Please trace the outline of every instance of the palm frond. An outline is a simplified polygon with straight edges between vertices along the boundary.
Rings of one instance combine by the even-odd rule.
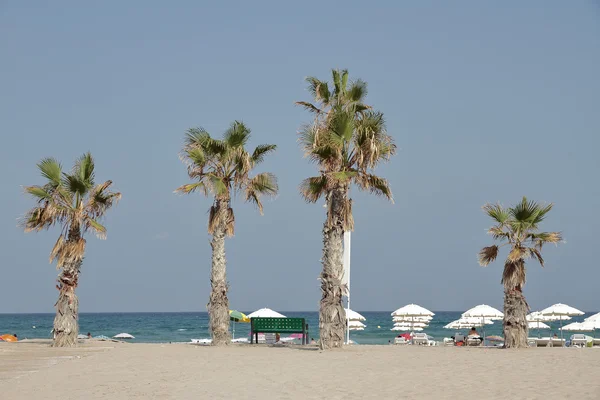
[[[187,194],[195,192],[197,190],[203,193],[205,196],[208,195],[208,188],[205,184],[205,183],[201,181],[202,182],[197,182],[183,185],[177,188],[174,192],[177,193]]]
[[[516,205],[516,206],[509,208],[509,212],[515,222],[520,223],[526,223],[533,224],[540,212],[540,208],[539,204],[533,201],[529,201],[526,197],[523,197],[521,202]]]
[[[28,187],[24,187],[25,192],[31,195],[35,198],[40,202],[42,202],[51,199],[52,196],[48,191],[43,188],[39,186],[26,186]]]
[[[541,254],[540,250],[539,250],[535,248],[530,248],[529,250],[531,257],[535,258],[539,262],[542,267],[544,267],[544,261]]]
[[[72,173],[73,175],[77,176],[79,181],[85,184],[86,188],[90,188],[94,185],[94,181],[95,177],[94,174],[95,164],[92,156],[90,152],[87,152],[80,157],[75,163]]]
[[[493,226],[488,230],[488,234],[492,235],[493,239],[496,240],[508,240],[509,236],[510,236],[509,233],[504,231],[503,228],[497,226]]]
[[[77,194],[82,197],[88,192],[88,186],[86,182],[82,181],[79,175],[73,174],[63,174],[62,184],[69,192],[73,194]]]
[[[200,127],[191,128],[186,132],[185,141],[185,146],[198,146],[202,147],[205,143],[211,140],[211,136],[204,128]]]
[[[253,152],[251,158],[254,164],[257,165],[263,162],[266,155],[275,151],[277,147],[276,145],[272,144],[265,144],[261,145],[258,145]]]
[[[41,173],[43,177],[47,179],[49,184],[54,188],[58,187],[61,183],[62,171],[62,167],[60,163],[56,159],[52,158],[45,158],[40,161],[37,166]]]
[[[328,136],[328,142],[340,146],[351,141],[354,131],[355,123],[354,114],[344,111],[336,110],[332,116],[328,128],[332,134]]]
[[[229,187],[224,181],[223,177],[212,174],[208,174],[206,183],[212,193],[218,198],[223,198],[229,196]]]
[[[525,264],[522,260],[512,262],[512,261],[507,260],[504,267],[501,283],[503,284],[506,290],[513,290],[516,288],[522,288],[526,281],[526,277]]]
[[[346,96],[349,101],[357,103],[362,102],[366,96],[368,91],[367,88],[367,83],[359,79],[352,83],[347,92]]]
[[[306,201],[310,203],[314,203],[326,194],[327,189],[328,185],[328,180],[326,176],[322,175],[320,176],[307,178],[301,182],[299,189],[301,195]]]
[[[499,204],[492,204],[488,203],[483,206],[483,209],[485,213],[501,225],[506,223],[510,217],[509,211],[505,209]]]
[[[52,263],[58,256],[61,252],[64,245],[65,244],[64,235],[61,234],[58,239],[50,253],[49,262]]]
[[[516,262],[520,260],[524,260],[528,255],[527,249],[521,246],[513,246],[507,258],[508,261],[512,262]]]
[[[308,111],[313,113],[317,114],[321,113],[321,109],[320,109],[311,103],[302,101],[296,101],[295,104],[301,106]]]
[[[235,121],[231,124],[230,128],[225,131],[224,136],[223,142],[229,147],[234,148],[243,147],[247,142],[251,132],[249,128],[241,121]]]
[[[86,232],[89,229],[93,230],[97,237],[102,240],[106,239],[106,228],[101,224],[97,221],[93,219],[88,217],[89,218],[86,218],[85,228]]]
[[[479,252],[478,257],[479,264],[482,266],[487,266],[497,258],[499,250],[499,248],[496,244],[491,246],[485,247]]]
[[[355,177],[355,181],[360,190],[367,191],[378,196],[382,196],[394,203],[393,196],[389,182],[385,179],[372,174],[360,173]]]

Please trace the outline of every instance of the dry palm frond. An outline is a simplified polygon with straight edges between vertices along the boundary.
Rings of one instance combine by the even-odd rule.
[[[235,219],[233,210],[232,208],[228,208],[226,213],[225,226],[225,231],[228,237],[229,236],[234,236]]]
[[[531,248],[530,251],[531,256],[538,260],[538,261],[543,268],[544,266],[544,261],[539,250],[534,248]]]
[[[524,247],[518,246],[513,246],[508,256],[508,261],[513,262],[515,262],[519,260],[523,260],[526,256],[527,255],[527,251]]]
[[[493,246],[484,247],[479,253],[479,264],[482,266],[486,266],[488,265],[496,259],[499,251],[499,249],[497,245],[493,245]]]
[[[217,209],[218,208],[213,205],[210,209],[209,213],[208,226],[208,232],[209,234],[213,234],[215,232],[215,228],[219,222],[219,219],[217,215]]]
[[[523,260],[513,262],[507,261],[505,264],[501,282],[504,286],[506,290],[513,290],[516,288],[521,288],[525,284],[526,278],[525,264]]]
[[[63,268],[66,263],[73,263],[82,260],[85,252],[85,247],[86,241],[82,238],[79,239],[71,240],[62,243],[60,248],[56,255],[57,265],[57,269]]]

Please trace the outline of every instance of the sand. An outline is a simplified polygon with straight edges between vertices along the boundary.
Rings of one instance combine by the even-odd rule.
[[[14,400],[46,399],[50,400],[87,399],[394,399],[600,399],[600,348],[536,348],[520,350],[402,346],[356,346],[334,351],[321,352],[315,348],[298,346],[280,347],[233,345],[227,348],[215,348],[182,344],[140,344],[97,342],[86,344],[74,349],[53,349],[42,343],[0,343],[0,398]]]

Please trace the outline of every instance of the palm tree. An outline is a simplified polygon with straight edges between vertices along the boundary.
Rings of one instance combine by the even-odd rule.
[[[368,89],[366,83],[360,80],[349,82],[347,70],[332,70],[333,91],[329,89],[328,83],[313,77],[306,78],[315,103],[296,102],[314,114],[314,121],[302,127],[300,134],[300,142],[306,157],[318,165],[319,175],[305,179],[300,186],[301,195],[307,202],[314,203],[321,198],[326,198],[327,216],[323,228],[322,272],[320,276],[322,295],[319,320],[321,349],[343,346],[346,320],[341,298],[347,288],[342,286],[343,270],[343,232],[353,230],[352,203],[348,193],[352,183],[360,189],[383,196],[393,202],[392,194],[387,180],[373,174],[373,170],[380,162],[388,160],[397,151],[393,139],[386,131],[383,114],[363,103]]]
[[[526,280],[526,260],[532,258],[538,261],[543,268],[544,262],[541,253],[544,243],[557,243],[563,240],[560,232],[539,232],[538,225],[545,219],[546,215],[552,208],[554,204],[542,205],[524,198],[514,207],[504,208],[499,204],[486,204],[483,208],[484,212],[494,220],[495,224],[488,231],[494,239],[499,241],[503,244],[484,247],[479,253],[479,262],[481,266],[486,266],[497,258],[500,247],[508,246],[510,251],[504,265],[504,269],[501,282],[504,286],[504,315],[503,328],[506,348],[527,347],[528,327],[526,316],[529,309],[522,290]]]
[[[86,241],[83,236],[89,229],[102,239],[106,239],[106,228],[99,222],[106,212],[110,208],[121,198],[121,193],[110,192],[111,180],[95,185],[95,163],[89,151],[78,159],[70,173],[63,172],[61,164],[53,158],[44,159],[36,165],[47,182],[42,186],[26,186],[25,191],[37,200],[38,205],[27,212],[22,221],[22,226],[26,232],[47,229],[56,224],[61,225],[61,233],[50,254],[50,262],[56,261],[59,272],[57,288],[59,292],[53,328],[54,337],[53,346],[58,347],[74,346],[77,342],[78,328],[78,299],[75,292],[85,252]]]
[[[213,345],[229,344],[229,306],[227,294],[228,286],[226,279],[225,237],[234,235],[234,214],[230,203],[237,192],[243,191],[246,201],[254,203],[262,216],[263,208],[260,199],[261,195],[276,196],[278,189],[276,177],[270,173],[260,173],[251,178],[250,174],[253,169],[264,160],[265,156],[276,149],[276,145],[258,145],[251,154],[244,148],[250,137],[250,130],[242,122],[234,121],[221,140],[213,138],[202,128],[193,128],[188,130],[181,158],[187,166],[189,177],[196,182],[181,186],[174,192],[187,193],[199,191],[205,195],[213,197],[213,204],[210,209],[208,224],[208,233],[212,235],[211,295],[207,304]]]

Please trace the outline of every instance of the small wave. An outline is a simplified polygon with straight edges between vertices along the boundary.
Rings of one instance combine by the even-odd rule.
[[[179,331],[186,331],[188,330],[184,328],[180,328],[180,329],[177,330]]]

